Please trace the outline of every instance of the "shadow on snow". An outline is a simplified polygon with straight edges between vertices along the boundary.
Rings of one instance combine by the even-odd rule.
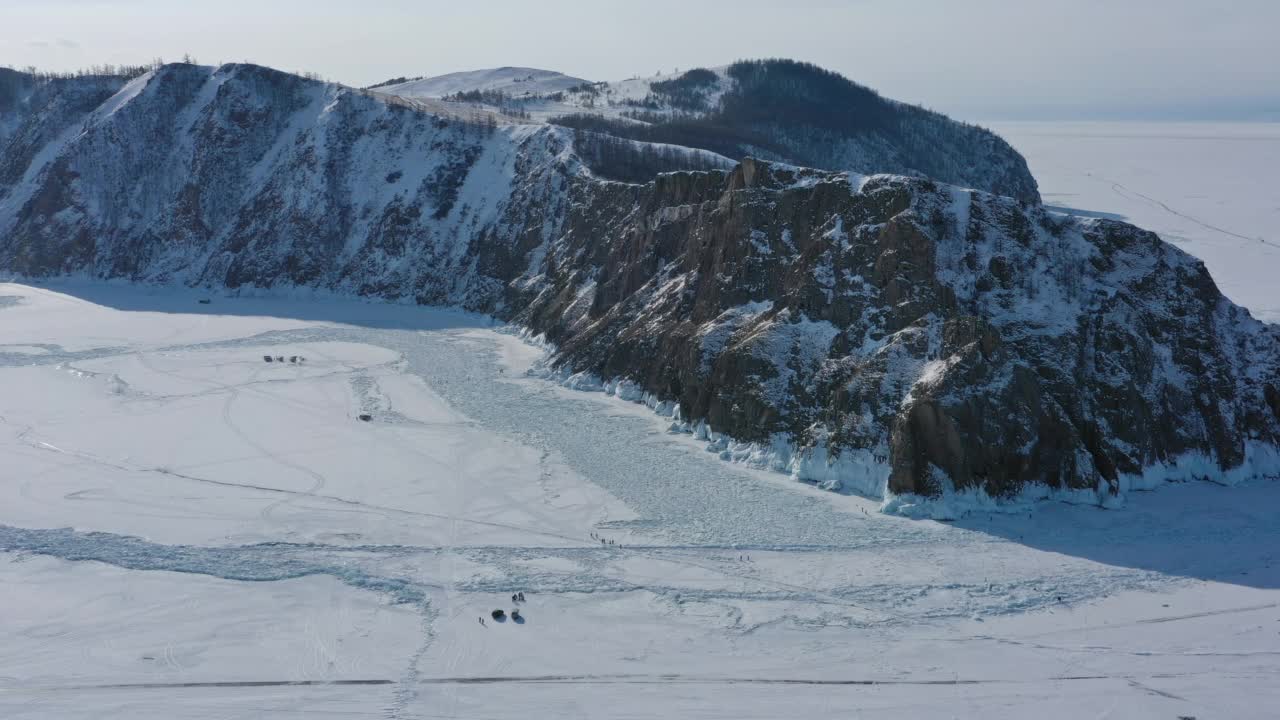
[[[219,289],[209,290],[179,286],[132,285],[113,282],[57,279],[48,281],[20,280],[12,281],[38,290],[62,294],[100,306],[125,312],[167,313],[203,316],[269,317],[385,330],[442,330],[464,328],[491,327],[502,323],[488,316],[453,308],[390,302],[383,299],[333,295],[299,290],[294,292],[250,291],[240,294],[233,290]]]
[[[1106,565],[1149,571],[1167,575],[1266,589],[1280,589],[1280,481],[1261,479],[1236,487],[1224,487],[1207,482],[1165,485],[1153,491],[1131,493],[1124,508],[1108,511],[1093,507],[1044,502],[1020,514],[973,514],[948,524],[965,530],[986,534],[1042,551],[1077,557]]]

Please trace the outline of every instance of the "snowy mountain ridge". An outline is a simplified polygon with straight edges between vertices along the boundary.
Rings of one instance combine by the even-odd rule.
[[[891,509],[911,513],[961,497],[998,500],[1051,496],[1108,504],[1160,480],[1205,477],[1225,482],[1280,473],[1280,328],[1260,323],[1222,297],[1201,262],[1123,222],[1066,217],[1016,200],[915,177],[829,172],[749,159],[730,167],[663,173],[644,183],[604,181],[578,153],[587,130],[434,114],[409,104],[252,65],[169,65],[127,83],[84,82],[37,88],[0,110],[5,146],[0,158],[0,269],[26,277],[77,275],[252,291],[302,288],[426,304],[456,305],[509,319],[554,343],[553,370],[573,383],[649,400],[730,459],[755,459],[827,487],[885,498]],[[713,155],[676,157],[677,149],[617,138],[598,149],[612,163],[718,162]]]
[[[515,96],[537,96],[559,92],[591,82],[554,71],[523,67],[502,67],[490,69],[458,72],[432,77],[426,77],[374,85],[370,89],[411,99],[432,98],[438,99],[459,93],[472,92],[500,92]]]
[[[695,68],[673,75],[571,85],[558,80],[554,89],[530,92],[538,83],[525,86],[501,85],[526,69],[506,68],[449,75],[381,87],[377,91],[409,98],[450,97],[489,109],[498,109],[528,121],[554,123],[609,136],[699,148],[736,160],[747,156],[838,171],[919,175],[1037,203],[1038,188],[1022,157],[996,134],[915,106],[889,100],[843,76],[806,63],[775,59],[739,62],[712,68]]]
[[[516,98],[531,111],[534,118],[542,120],[558,115],[588,111],[603,116],[618,118],[643,103],[651,101],[655,108],[672,114],[676,109],[663,104],[661,93],[655,95],[654,86],[680,77],[680,72],[669,75],[637,76],[617,81],[592,81],[565,75],[555,71],[516,67],[505,67],[452,73],[372,86],[370,89],[410,99],[442,98],[461,93],[482,92],[503,92]],[[708,69],[717,75],[715,92],[706,94],[710,105],[733,84],[728,72],[728,65]]]

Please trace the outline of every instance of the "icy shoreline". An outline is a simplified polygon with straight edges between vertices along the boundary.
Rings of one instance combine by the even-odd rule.
[[[1202,481],[1230,488],[1252,480],[1280,479],[1280,450],[1252,441],[1245,448],[1245,462],[1224,472],[1212,458],[1192,451],[1172,460],[1147,466],[1141,474],[1120,474],[1115,491],[1101,478],[1096,488],[1055,488],[1042,483],[1030,483],[1012,497],[994,497],[976,488],[957,491],[950,479],[934,467],[942,492],[938,497],[891,493],[887,486],[891,467],[870,449],[843,450],[832,455],[824,443],[801,449],[778,433],[766,444],[742,441],[711,429],[705,419],[683,419],[678,402],[658,397],[627,378],[602,379],[591,373],[551,367],[547,360],[557,349],[544,336],[510,324],[501,330],[546,353],[525,374],[574,391],[597,392],[649,408],[658,417],[670,420],[667,431],[706,442],[704,449],[721,460],[775,473],[835,493],[856,495],[880,502],[879,512],[913,519],[958,520],[972,513],[1020,514],[1048,501],[1113,510],[1123,508],[1130,493],[1153,491],[1165,485]]]

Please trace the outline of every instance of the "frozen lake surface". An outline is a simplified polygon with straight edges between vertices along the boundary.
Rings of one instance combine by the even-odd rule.
[[[1020,718],[1025,717],[1266,717],[1280,702],[1279,484],[1169,486],[1116,511],[1048,504],[1031,513],[939,523],[883,516],[872,501],[829,493],[723,461],[642,407],[599,394],[577,393],[524,375],[541,353],[482,317],[455,312],[326,300],[235,299],[180,291],[79,284],[38,287],[0,283],[0,715],[6,718],[198,718],[308,716],[351,718],[706,717]],[[491,609],[514,610],[514,592],[525,592],[522,623],[494,621]]]

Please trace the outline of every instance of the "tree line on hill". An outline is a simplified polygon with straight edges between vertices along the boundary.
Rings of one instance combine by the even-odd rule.
[[[728,163],[711,155],[687,148],[637,142],[608,134],[584,131],[574,133],[574,152],[597,176],[621,182],[636,183],[648,182],[660,173],[684,170],[705,170],[724,169]]]
[[[829,169],[892,172],[918,172],[950,182],[971,183],[1002,173],[1017,174],[1018,154],[997,136],[983,128],[956,121],[924,108],[888,100],[873,90],[813,64],[781,59],[738,61],[726,69],[732,82],[714,105],[707,99],[718,80],[715,72],[698,67],[672,79],[652,84],[653,92],[643,101],[629,101],[636,109],[611,118],[585,112],[551,118],[549,122],[583,131],[654,143],[666,143],[704,149],[737,160],[748,155]],[[1034,183],[1027,179],[1021,194],[1034,194]]]

